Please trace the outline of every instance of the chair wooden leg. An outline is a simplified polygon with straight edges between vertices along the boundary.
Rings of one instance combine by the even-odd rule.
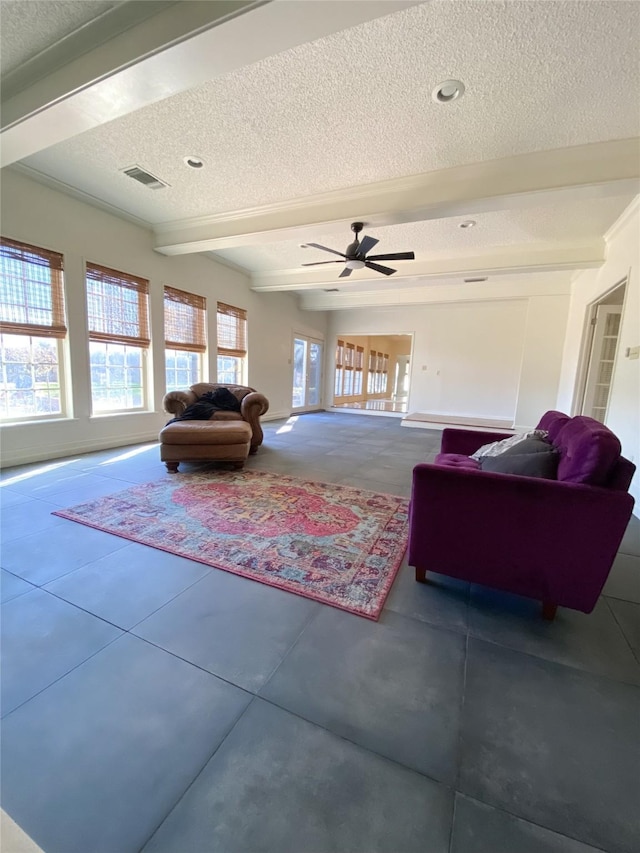
[[[426,583],[426,568],[416,567],[415,570],[416,581],[422,583]]]
[[[542,606],[542,617],[546,620],[550,621],[554,620],[556,613],[557,609],[557,605],[551,602],[547,601],[543,601]]]

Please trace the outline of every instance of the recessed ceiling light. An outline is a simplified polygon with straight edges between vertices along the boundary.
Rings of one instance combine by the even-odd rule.
[[[195,169],[199,169],[204,166],[204,162],[201,158],[194,155],[190,155],[183,158],[183,162],[188,166]]]
[[[466,220],[459,224],[459,227],[465,229],[474,227],[477,223],[473,220]]]
[[[437,102],[445,104],[453,101],[461,97],[465,91],[465,87],[462,81],[454,79],[449,79],[437,85],[432,92],[432,99]]]

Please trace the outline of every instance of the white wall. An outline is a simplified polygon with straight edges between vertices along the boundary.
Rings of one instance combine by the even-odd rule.
[[[628,278],[616,361],[610,395],[609,408],[606,423],[621,440],[623,455],[640,465],[640,359],[625,358],[626,349],[640,345],[640,196],[611,230],[607,243],[607,259],[600,269],[583,272],[573,281],[557,408],[574,414],[580,405],[577,376],[586,321],[591,305],[623,279]],[[635,514],[640,511],[640,476],[636,473],[630,489],[636,500]]]
[[[412,333],[414,337],[410,380],[409,411],[437,414],[513,420],[518,427],[534,426],[544,411],[555,406],[568,304],[568,295],[520,297],[505,299],[333,312],[329,322],[329,350],[338,334],[359,334]],[[331,399],[329,383],[326,390],[327,399]]]
[[[2,235],[64,253],[65,289],[69,335],[66,343],[72,384],[70,391],[70,419],[2,426],[0,460],[3,466],[154,439],[167,418],[161,408],[164,394],[163,289],[165,283],[208,298],[208,374],[213,382],[216,375],[216,301],[223,301],[248,310],[248,383],[270,398],[270,417],[290,414],[292,386],[291,352],[293,333],[299,331],[323,339],[326,332],[326,314],[299,311],[295,295],[282,293],[258,294],[250,290],[248,276],[199,255],[166,257],[153,250],[151,232],[5,169],[2,174]],[[149,279],[152,346],[149,355],[152,380],[150,412],[92,417],[90,409],[90,384],[85,308],[84,263],[86,259]]]

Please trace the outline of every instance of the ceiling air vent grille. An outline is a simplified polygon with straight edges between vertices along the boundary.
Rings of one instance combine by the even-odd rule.
[[[124,174],[128,176],[151,189],[159,189],[168,186],[167,184],[143,169],[136,165],[123,170]]]

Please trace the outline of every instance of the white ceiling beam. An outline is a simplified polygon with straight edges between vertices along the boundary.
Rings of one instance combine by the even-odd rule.
[[[300,298],[300,306],[303,310],[320,311],[344,310],[383,307],[388,309],[417,305],[521,299],[542,295],[565,296],[571,292],[571,276],[567,273],[549,273],[534,277],[517,275],[482,283],[469,284],[445,282],[434,282],[422,286],[404,287],[400,281],[396,287],[391,281],[386,291],[358,290],[350,292],[327,293],[320,291],[303,293]]]
[[[302,44],[417,4],[420,0],[345,0],[339,3],[328,3],[323,0],[217,0],[208,3],[186,0],[170,6],[40,79],[2,104],[1,165],[8,165],[81,133],[153,103],[199,85],[211,79]]]
[[[460,256],[392,264],[399,270],[394,279],[363,270],[352,273],[348,278],[339,279],[340,265],[308,270],[283,270],[252,274],[251,290],[261,292],[318,290],[329,286],[347,289],[369,283],[386,284],[393,289],[393,281],[400,279],[404,282],[485,277],[571,271],[581,269],[599,268],[605,261],[605,240],[596,240],[587,245],[575,246],[522,247],[497,248],[472,256]]]
[[[176,255],[287,240],[308,241],[325,226],[338,223],[347,227],[352,220],[365,221],[370,227],[459,216],[467,216],[488,211],[530,207],[640,192],[640,139],[632,138],[532,153],[349,188],[265,206],[164,224],[155,227],[155,248],[163,254]]]

